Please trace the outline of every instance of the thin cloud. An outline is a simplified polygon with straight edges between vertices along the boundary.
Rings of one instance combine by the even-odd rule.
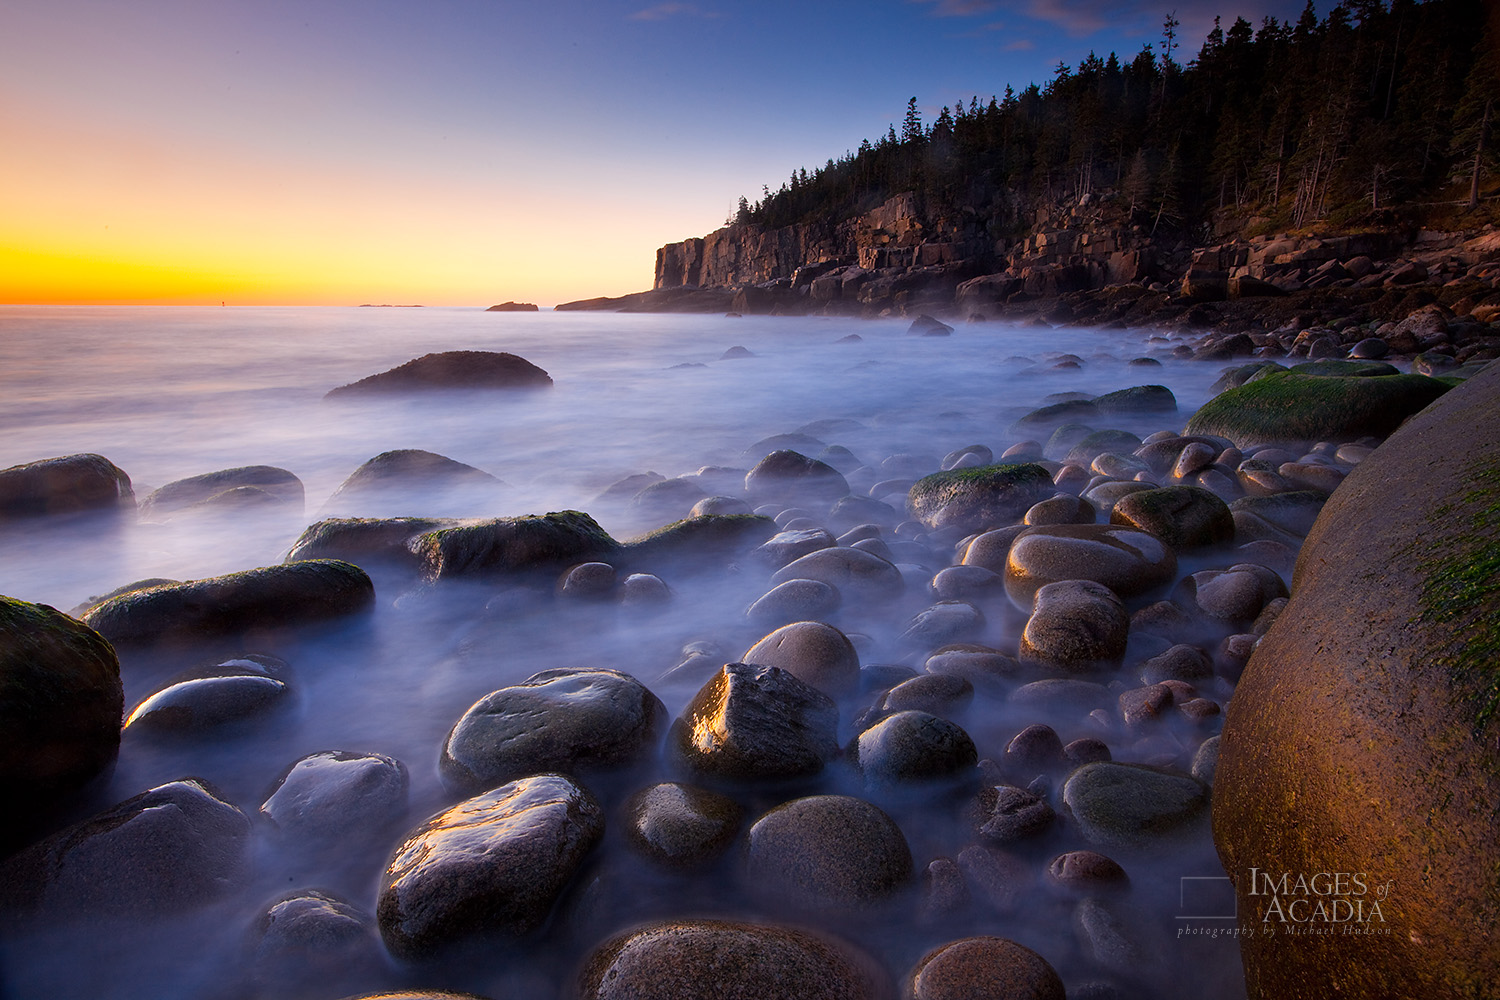
[[[693,3],[664,2],[635,12],[627,16],[630,20],[651,21],[659,21],[679,16],[700,17],[708,18],[720,16],[715,12],[702,10]]]
[[[928,4],[934,4],[932,15],[939,17],[969,17],[987,13],[999,7],[997,0],[908,0],[908,2]]]
[[[1002,51],[1014,52],[1035,50],[1036,46],[1035,41],[1028,39],[1018,39],[1007,44]]]

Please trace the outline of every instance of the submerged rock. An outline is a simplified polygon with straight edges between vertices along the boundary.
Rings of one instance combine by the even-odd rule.
[[[502,484],[497,478],[476,468],[435,453],[414,449],[404,449],[381,453],[363,464],[347,477],[323,505],[324,514],[409,515],[447,515],[484,513],[498,503]]]
[[[894,564],[878,555],[854,547],[836,546],[813,551],[784,566],[771,577],[771,584],[776,585],[795,579],[817,580],[835,588],[849,599],[859,601],[884,601],[900,596],[905,587],[905,580]]]
[[[698,920],[657,923],[631,931],[602,944],[585,961],[576,992],[580,1000],[767,1000],[796,997],[800,1000],[890,1000],[890,989],[875,961],[845,945],[801,930],[771,925]]]
[[[905,710],[888,716],[859,735],[849,746],[849,759],[863,774],[868,786],[891,785],[950,777],[961,773],[977,764],[977,752],[971,737],[958,725],[923,711]]]
[[[537,572],[553,574],[576,563],[611,559],[621,546],[588,515],[573,510],[546,514],[492,519],[423,533],[412,538],[408,544],[420,564],[423,577],[431,581],[472,578],[481,580]]]
[[[629,765],[654,753],[667,720],[666,710],[658,698],[631,676],[615,670],[596,668],[559,668],[538,672],[522,683],[497,690],[476,702],[456,723],[445,742],[439,767],[447,785],[468,794],[532,773],[554,771],[576,774]]]
[[[419,535],[441,529],[459,526],[462,522],[456,519],[398,517],[394,518],[332,518],[320,520],[307,527],[293,544],[285,562],[315,559],[339,559],[367,568],[386,566],[413,571],[419,567],[418,557],[409,546],[409,542]]]
[[[587,790],[561,774],[541,774],[515,781],[457,804],[429,819],[398,847],[381,880],[377,913],[382,936],[392,953],[403,959],[423,958],[464,937],[485,931],[520,936],[539,926],[603,833],[604,819],[599,805]]]
[[[196,509],[212,509],[237,503],[233,493],[249,488],[259,492],[271,505],[283,505],[300,513],[304,502],[304,486],[293,473],[277,467],[260,465],[232,468],[185,478],[171,482],[155,490],[139,502],[139,511],[143,520],[161,519],[179,512]]]
[[[257,627],[286,627],[311,623],[358,613],[374,605],[374,588],[366,572],[351,564],[337,560],[317,559],[259,568],[219,577],[135,591],[101,602],[86,614],[83,621],[114,643],[189,640],[230,634]]]
[[[1064,785],[1063,800],[1086,840],[1103,846],[1136,849],[1165,848],[1176,838],[1198,827],[1207,814],[1208,800],[1207,786],[1190,775],[1140,765],[1112,762],[1095,762],[1076,769]]]
[[[254,921],[249,949],[250,977],[257,989],[268,995],[297,997],[331,990],[341,995],[374,988],[381,980],[385,962],[374,919],[340,897],[321,890],[309,889],[290,893],[272,902]]]
[[[1052,478],[1045,468],[1034,464],[1015,464],[956,469],[927,476],[911,487],[908,496],[908,509],[913,516],[932,529],[951,527],[970,533],[1003,527],[1018,522],[1030,507],[1053,494]]]
[[[329,391],[324,398],[338,398],[362,395],[450,389],[499,389],[549,387],[553,381],[544,370],[513,354],[502,352],[452,351],[428,354],[391,369]]]
[[[0,864],[0,907],[10,913],[43,919],[162,915],[198,907],[244,885],[250,825],[245,816],[200,780],[188,778],[161,785],[42,840]]]
[[[625,543],[616,561],[662,573],[674,570],[714,568],[722,569],[735,558],[767,542],[775,533],[775,523],[770,518],[751,514],[707,514],[676,521]]]
[[[56,802],[113,764],[119,748],[123,690],[116,652],[100,634],[49,606],[0,597],[0,729],[5,747],[0,752],[0,801],[21,813]],[[9,842],[14,830],[0,834],[0,847]]]
[[[744,818],[744,811],[732,798],[695,786],[669,782],[651,786],[633,795],[624,807],[627,839],[636,850],[655,861],[673,867],[695,867],[721,855],[736,835]]]
[[[132,711],[125,724],[126,731],[184,732],[207,729],[269,711],[286,699],[289,689],[283,680],[260,673],[246,671],[242,673],[225,673],[177,680],[147,697]]]
[[[843,475],[831,466],[792,450],[780,450],[772,452],[758,461],[745,477],[745,493],[758,503],[771,498],[796,502],[820,502],[829,504],[849,494],[849,486]]]

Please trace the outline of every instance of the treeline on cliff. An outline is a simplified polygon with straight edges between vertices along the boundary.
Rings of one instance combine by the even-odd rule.
[[[1178,229],[1219,216],[1280,228],[1320,223],[1354,225],[1391,221],[1391,210],[1443,198],[1473,208],[1493,187],[1497,162],[1494,126],[1500,89],[1500,5],[1473,0],[1345,0],[1319,21],[1311,0],[1296,23],[1266,18],[1257,29],[1241,17],[1226,28],[1217,22],[1195,57],[1182,66],[1176,19],[1167,15],[1162,39],[1128,60],[1091,54],[1075,68],[1059,63],[1047,84],[943,109],[930,125],[924,124],[913,97],[902,126],[809,174],[804,168],[752,206],[744,197],[730,221],[770,228],[855,217],[904,190],[925,197],[928,215],[971,213],[992,233],[1026,230],[1028,203],[1084,196],[1108,188],[1144,227]]]

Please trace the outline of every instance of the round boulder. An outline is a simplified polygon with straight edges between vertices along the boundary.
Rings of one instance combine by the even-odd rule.
[[[840,795],[818,795],[788,801],[765,814],[749,830],[746,857],[747,883],[756,891],[809,911],[838,912],[870,906],[886,899],[911,880],[912,858],[906,839],[894,821],[879,808],[864,800]]]
[[[741,657],[744,663],[778,667],[824,692],[836,695],[850,692],[858,685],[859,657],[852,644],[842,632],[832,626],[813,621],[802,621],[783,626],[758,641]]]
[[[1208,788],[1193,776],[1142,765],[1106,761],[1087,764],[1074,771],[1063,787],[1063,800],[1084,837],[1094,844],[1127,849],[1147,849],[1170,846],[1178,836],[1195,829],[1206,816],[1208,804]]]
[[[1123,599],[1134,597],[1170,582],[1176,573],[1177,562],[1174,550],[1152,534],[1114,524],[1060,525],[1029,528],[1020,533],[1011,545],[1006,565],[1006,591],[1017,608],[1030,611],[1035,593],[1045,585],[1066,580],[1086,580],[1102,584]]]
[[[114,511],[135,509],[136,501],[129,476],[104,457],[96,454],[78,454],[27,463],[0,470],[0,520],[91,511]]]
[[[836,611],[843,601],[839,591],[828,584],[818,580],[794,579],[779,584],[756,600],[745,613],[752,622],[763,625],[776,625],[825,617]]]
[[[1066,995],[1062,980],[1050,964],[1037,953],[1013,941],[998,937],[971,937],[944,944],[926,954],[916,965],[909,976],[906,994],[912,1000],[1064,1000]]]
[[[340,398],[354,396],[449,389],[501,389],[551,387],[552,380],[545,371],[520,357],[506,352],[451,351],[428,354],[391,369],[329,391],[324,398]]]
[[[882,601],[900,596],[905,587],[905,580],[896,566],[878,555],[857,548],[838,546],[811,552],[786,565],[771,577],[774,586],[793,579],[811,579],[820,581],[838,589],[840,593],[854,600]]]
[[[335,836],[341,841],[362,831],[379,831],[406,812],[408,783],[407,769],[398,761],[386,755],[324,750],[301,758],[284,773],[259,812],[285,833],[302,837],[328,838]]]
[[[802,778],[818,773],[836,753],[837,706],[829,696],[778,667],[735,663],[725,665],[691,700],[668,734],[668,745],[689,768],[703,774],[742,780]]]
[[[753,501],[760,502],[770,499],[829,504],[849,494],[849,486],[843,475],[831,466],[792,450],[772,451],[759,461],[745,477],[745,492]]]
[[[1119,597],[1106,586],[1086,580],[1071,580],[1045,585],[1034,593],[1032,613],[1023,631],[1019,648],[1019,659],[1050,669],[1072,673],[1089,672],[1118,666],[1124,656],[1130,620]]]
[[[956,469],[927,476],[914,484],[909,490],[907,504],[909,512],[929,528],[953,527],[962,532],[970,533],[1003,527],[1018,522],[1032,505],[1052,495],[1053,489],[1052,477],[1044,467],[1034,464],[1010,464]]]
[[[973,741],[963,729],[950,721],[920,711],[905,710],[889,716],[859,735],[850,746],[850,759],[863,773],[867,784],[874,786],[943,778],[963,772],[977,764],[977,752]]]
[[[633,795],[624,806],[626,835],[631,846],[648,858],[670,867],[690,867],[702,864],[722,854],[737,833],[744,818],[743,811],[734,800],[720,794],[694,786],[670,782],[651,786]]]
[[[540,671],[519,684],[497,690],[479,700],[456,722],[445,743],[439,767],[448,786],[470,794],[537,771],[585,772],[623,766],[644,759],[655,751],[668,716],[660,700],[629,674],[602,668],[560,668]]]
[[[1111,523],[1134,528],[1156,536],[1174,549],[1194,548],[1226,543],[1233,540],[1235,533],[1235,521],[1228,505],[1216,495],[1202,487],[1179,485],[1133,493],[1122,498],[1115,504],[1110,515]]]

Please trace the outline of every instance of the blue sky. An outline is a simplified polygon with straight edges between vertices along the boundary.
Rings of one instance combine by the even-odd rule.
[[[412,298],[461,304],[515,297],[551,302],[649,286],[655,247],[718,227],[735,202],[882,134],[915,95],[929,121],[941,105],[1047,80],[1058,60],[1073,66],[1091,50],[1128,57],[1158,39],[1168,9],[1182,22],[1183,60],[1195,54],[1214,17],[1296,17],[1302,4],[1280,0],[1174,4],[1088,0],[890,0],[862,3],[437,0],[240,0],[10,0],[0,12],[0,254],[11,253],[11,274],[47,276],[30,296],[24,280],[0,287],[2,301],[39,301],[69,285],[93,280],[115,300],[177,273],[191,300],[326,301]]]

